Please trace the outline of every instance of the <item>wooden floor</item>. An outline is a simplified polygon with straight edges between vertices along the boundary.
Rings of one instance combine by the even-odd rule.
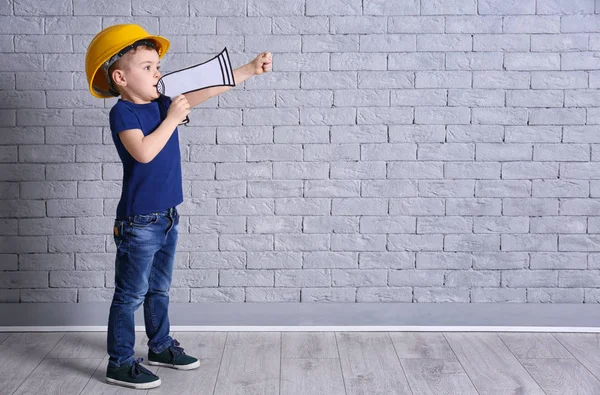
[[[98,332],[63,333],[0,333],[0,394],[148,394],[283,395],[299,394],[312,395],[378,395],[411,394],[455,395],[486,394],[492,395],[519,394],[600,395],[600,334],[584,333],[510,333],[419,332],[184,332],[174,334],[188,354],[198,357],[202,363],[199,369],[187,372],[147,366],[161,377],[162,385],[154,390],[130,390],[104,383],[108,357],[105,350],[106,334]],[[146,336],[140,331],[137,335],[136,357],[146,358]]]

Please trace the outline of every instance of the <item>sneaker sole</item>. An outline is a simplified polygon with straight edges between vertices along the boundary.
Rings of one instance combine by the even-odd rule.
[[[179,370],[190,370],[198,368],[200,365],[200,361],[197,361],[190,364],[184,365],[176,365],[165,363],[160,362],[148,361],[147,363],[150,365],[166,367]]]
[[[155,381],[146,383],[134,383],[122,381],[110,378],[107,377],[106,380],[108,383],[125,387],[136,389],[149,389],[157,387],[161,385],[161,380],[159,379]]]

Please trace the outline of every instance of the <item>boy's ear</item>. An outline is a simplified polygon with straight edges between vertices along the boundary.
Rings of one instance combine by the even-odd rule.
[[[119,69],[114,69],[111,75],[113,81],[115,85],[122,86],[126,86],[126,82],[125,75],[123,71]]]

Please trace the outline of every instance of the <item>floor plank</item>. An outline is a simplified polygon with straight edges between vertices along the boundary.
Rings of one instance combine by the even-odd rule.
[[[2,383],[0,390],[0,394],[12,394],[27,378],[44,359],[48,354],[57,344],[64,335],[64,333],[14,333],[7,338],[0,346],[0,383]]]
[[[0,332],[0,344],[4,342],[12,333],[8,332]]]
[[[452,359],[457,359],[443,334],[438,332],[390,332],[389,334],[398,357],[402,359],[416,358],[425,359],[433,358]]]
[[[498,335],[515,356],[519,359],[536,359],[541,358],[545,359],[552,358],[562,359],[567,358],[574,358],[572,354],[550,333],[498,333]]]
[[[227,336],[227,332],[177,332],[172,335],[172,337],[177,340],[184,349],[186,354],[193,356],[200,359],[212,359],[216,358],[220,360],[223,354],[225,343]]]
[[[341,332],[336,334],[342,369],[347,395],[378,395],[411,394],[407,379],[393,347],[390,337],[386,332]]]
[[[340,363],[339,359],[298,359],[288,358],[282,359],[281,378],[281,395],[304,395],[311,394],[334,395],[346,395]]]
[[[444,334],[466,372],[479,393],[483,395],[525,394],[530,395],[543,395],[544,392],[527,371],[519,362],[502,341],[496,333],[469,333],[457,332]]]
[[[409,359],[401,359],[402,365],[406,373],[411,389],[415,395],[433,395],[446,394],[477,395],[478,393],[460,364],[456,358],[448,359],[420,359],[413,358]]]
[[[566,359],[525,359],[520,361],[523,365],[548,395],[595,395],[600,394],[600,381],[583,366],[580,362],[573,358]]]
[[[335,332],[282,332],[282,358],[318,359],[321,358],[339,358],[335,336]]]
[[[215,390],[215,395],[279,395],[280,383],[281,337],[281,333],[275,332],[233,332],[228,334]]]
[[[594,333],[557,333],[553,336],[564,346],[593,374],[600,379],[600,334]]]
[[[42,361],[17,390],[13,395],[52,395],[79,394],[88,382],[96,369],[103,359],[72,358],[58,359],[51,359],[49,358]]]
[[[96,332],[75,332],[73,333],[67,333],[50,353],[47,358],[76,358],[99,359],[103,359],[107,352],[106,345],[106,333]]]

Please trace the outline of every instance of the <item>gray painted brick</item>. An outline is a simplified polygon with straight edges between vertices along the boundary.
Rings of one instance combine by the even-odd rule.
[[[47,271],[35,271],[31,272],[4,272],[0,279],[0,288],[4,289],[9,288],[18,288],[22,289],[33,288],[48,288],[49,276]]]
[[[532,303],[583,303],[584,297],[584,293],[583,289],[562,289],[540,288],[529,289],[527,297],[528,298],[527,302]]]
[[[537,6],[536,13],[541,14],[594,14],[594,1],[590,0],[583,0],[571,2],[566,2],[559,0],[547,0],[542,2],[538,2]]]
[[[498,288],[500,285],[500,272],[496,271],[485,271],[474,270],[470,271],[451,271],[446,274],[445,282],[444,285],[448,287],[494,287]]]
[[[469,253],[452,253],[422,252],[418,252],[416,255],[416,268],[421,270],[425,269],[429,270],[434,269],[450,269],[463,270],[471,268],[473,259]]]
[[[408,303],[412,302],[412,289],[409,287],[389,287],[385,288],[377,287],[360,287],[357,291],[357,303],[392,302]]]
[[[551,126],[508,126],[505,131],[505,142],[552,142],[556,143],[561,141],[561,127]],[[571,129],[575,129],[578,127],[574,127]],[[576,141],[582,141],[581,139]],[[567,142],[566,138],[564,141]]]
[[[248,16],[285,16],[304,15],[305,0],[297,0],[282,2],[275,0],[248,0]]]
[[[444,19],[443,17],[417,16],[393,16],[388,18],[388,27],[387,31],[390,33],[443,33]],[[363,32],[367,34],[371,32]]]
[[[497,33],[502,33],[502,17],[498,16],[474,16],[469,15],[465,16],[447,16],[445,19],[445,33],[486,33],[490,34]]]
[[[415,266],[415,254],[411,252],[359,252],[359,264],[361,269],[377,269],[381,268],[394,269],[413,269]]]
[[[294,251],[324,251],[329,250],[330,244],[328,237],[321,234],[317,235],[309,235],[275,235],[275,250]]]
[[[503,66],[503,54],[494,52],[473,53],[465,52],[453,52],[446,54],[446,68],[449,70],[502,70]]]
[[[390,53],[388,56],[388,69],[391,70],[444,70],[444,54],[433,52],[427,52],[425,53]]]
[[[298,108],[309,107],[331,107],[333,103],[333,96],[334,92],[322,90],[306,90],[302,91],[280,91],[276,93],[276,107],[294,107]],[[321,130],[317,133],[322,134],[326,128],[306,127],[294,127],[276,126],[274,131],[275,133],[275,142],[285,142],[277,140],[277,134],[280,134],[284,131],[288,132],[292,130],[298,133],[308,132],[310,130]],[[328,140],[322,141],[320,137],[320,142],[326,142]],[[290,134],[289,138],[293,138]]]
[[[439,234],[441,233],[445,234],[452,233],[472,233],[473,225],[473,220],[469,218],[454,216],[444,218],[434,217],[419,217],[417,223],[416,232],[420,234]],[[405,233],[403,232],[388,232],[391,233]]]
[[[478,12],[483,15],[486,14],[506,15],[517,14],[535,14],[535,0],[479,0],[478,7]]]
[[[327,2],[321,2],[317,0],[306,0],[306,16],[323,15],[361,15],[362,7],[361,1],[357,0],[334,0]]]
[[[469,234],[460,235],[451,234],[444,236],[444,251],[495,251],[500,249],[500,235],[467,235]]]
[[[386,33],[387,18],[382,16],[330,16],[330,33],[335,34],[367,34]]]
[[[443,235],[414,235],[408,234],[406,235],[389,235],[388,240],[388,245],[387,247],[388,251],[441,251],[443,248]],[[390,282],[390,285],[395,285]]]
[[[82,272],[76,271],[51,271],[49,274],[49,283],[50,287],[56,288],[60,287],[65,288],[79,288],[77,287],[87,288],[104,287],[104,272],[98,271],[86,271]]]
[[[384,0],[365,0],[363,3],[363,13],[366,15],[415,15],[419,14],[419,4],[417,0],[409,0],[398,3],[391,3]]]
[[[331,274],[332,276],[332,286],[347,287],[377,286],[381,287],[387,284],[387,270],[351,270],[333,269]]]
[[[322,234],[331,233],[357,233],[359,228],[358,217],[348,216],[304,216],[302,232],[307,234],[314,233]]]
[[[401,143],[396,144],[363,144],[361,151],[361,159],[365,161],[387,160],[388,161],[416,160],[417,148],[415,144]]]
[[[297,233],[301,232],[301,224],[302,220],[300,217],[292,216],[281,216],[283,217],[264,218],[248,217],[248,233]]]
[[[414,181],[376,181],[363,181],[362,186],[362,191],[361,195],[364,197],[413,197],[418,195],[417,183]]]
[[[325,179],[328,177],[329,167],[327,163],[305,162],[278,162],[273,164],[273,179],[289,179],[293,180],[306,179]],[[315,160],[314,155],[312,159],[308,159],[310,156],[306,155],[308,160]]]
[[[533,269],[584,269],[588,267],[586,254],[568,253],[550,253],[540,252],[531,254],[531,262],[530,267]],[[590,264],[589,268],[596,268]]]
[[[20,299],[21,303],[77,303],[77,289],[23,289],[20,293]]]
[[[220,288],[191,289],[191,303],[212,303],[235,302],[243,302],[245,299],[245,288],[223,287],[218,287]]]
[[[360,71],[358,74],[358,89],[391,89],[395,88],[397,89],[410,88],[414,87],[414,73],[410,72],[405,72],[389,71],[385,72],[379,71]]]
[[[360,146],[356,144],[306,144],[304,148],[304,161],[316,161],[320,162],[327,161],[345,161],[360,160]],[[322,168],[327,169],[328,165],[326,164],[319,164]]]
[[[248,197],[298,197],[302,196],[302,182],[299,180],[292,180],[288,181],[248,181]]]
[[[474,233],[528,233],[530,228],[528,217],[508,217],[490,216],[488,217],[477,217],[473,219],[474,223],[474,228],[473,226]]]
[[[597,32],[598,22],[600,18],[598,15],[569,15],[561,17],[561,32]]]
[[[401,162],[391,163],[388,165],[387,174],[388,179],[440,179],[444,177],[443,170],[443,163],[425,162],[418,162],[413,162],[399,163]]]
[[[480,197],[530,197],[532,188],[531,181],[525,180],[518,181],[504,180],[484,180],[476,182],[475,192],[475,196]]]
[[[538,216],[547,215],[558,215],[559,205],[558,199],[538,198],[531,198],[529,199],[503,199],[503,214],[511,216],[516,215]],[[570,215],[565,212],[563,212],[561,207],[561,214]]]
[[[443,285],[444,277],[444,271],[428,270],[403,270],[401,271],[390,271],[389,276],[389,286],[411,286],[418,287],[441,286]]]
[[[452,0],[448,1],[440,0],[421,0],[421,15],[446,15],[477,14],[477,2],[474,0]]]
[[[454,288],[424,287],[422,288],[415,288],[414,297],[415,302],[420,303],[447,303],[451,302],[460,303],[469,303],[469,289],[465,288]]]
[[[406,126],[394,125],[389,125],[389,142],[445,142],[445,127],[442,125],[429,125],[425,126],[415,125]]]
[[[558,178],[558,164],[549,162],[533,163],[535,162],[507,162],[502,164],[502,179],[524,179],[543,178],[545,179]]]
[[[190,268],[195,269],[244,269],[246,262],[246,256],[244,252],[194,252],[190,254]]]
[[[309,197],[358,197],[360,194],[360,181],[354,180],[327,180],[323,181],[319,180],[307,180],[304,184],[304,196]]]
[[[500,270],[503,269],[524,269],[528,267],[529,255],[527,252],[482,252],[482,253],[473,253],[473,268],[478,269],[489,269],[487,270],[496,269]]]
[[[356,300],[356,289],[352,288],[303,288],[301,292],[301,302],[308,303],[354,303]]]
[[[444,177],[448,179],[496,179],[500,178],[500,171],[501,167],[499,163],[470,163],[446,163],[444,166]]]
[[[303,268],[310,269],[331,269],[336,268],[340,269],[345,268],[347,269],[358,268],[358,254],[353,252],[318,252],[312,252],[304,253],[303,260]]]
[[[278,17],[277,16],[272,18],[272,29],[274,34],[279,34],[283,35],[288,34],[301,34],[305,35],[310,34],[326,34],[329,30],[329,18],[325,16],[300,16]]]
[[[246,302],[267,302],[290,303],[296,303],[300,302],[301,294],[301,289],[269,288],[258,288],[246,287]]]
[[[484,198],[466,198],[460,199],[448,198],[446,201],[446,211],[447,215],[473,216],[488,215],[500,215],[501,211],[501,203],[500,199]]]
[[[302,270],[288,270],[284,271],[278,270],[274,271],[275,287],[327,287],[331,286],[331,270],[327,269],[304,269]]]
[[[476,303],[526,303],[526,289],[508,289],[486,288],[474,288],[471,292],[471,302]]]
[[[0,213],[3,218],[34,217],[45,217],[45,206],[44,201],[34,200],[5,200],[0,208]]]
[[[506,33],[560,33],[560,16],[505,16],[503,19],[503,31]]]

